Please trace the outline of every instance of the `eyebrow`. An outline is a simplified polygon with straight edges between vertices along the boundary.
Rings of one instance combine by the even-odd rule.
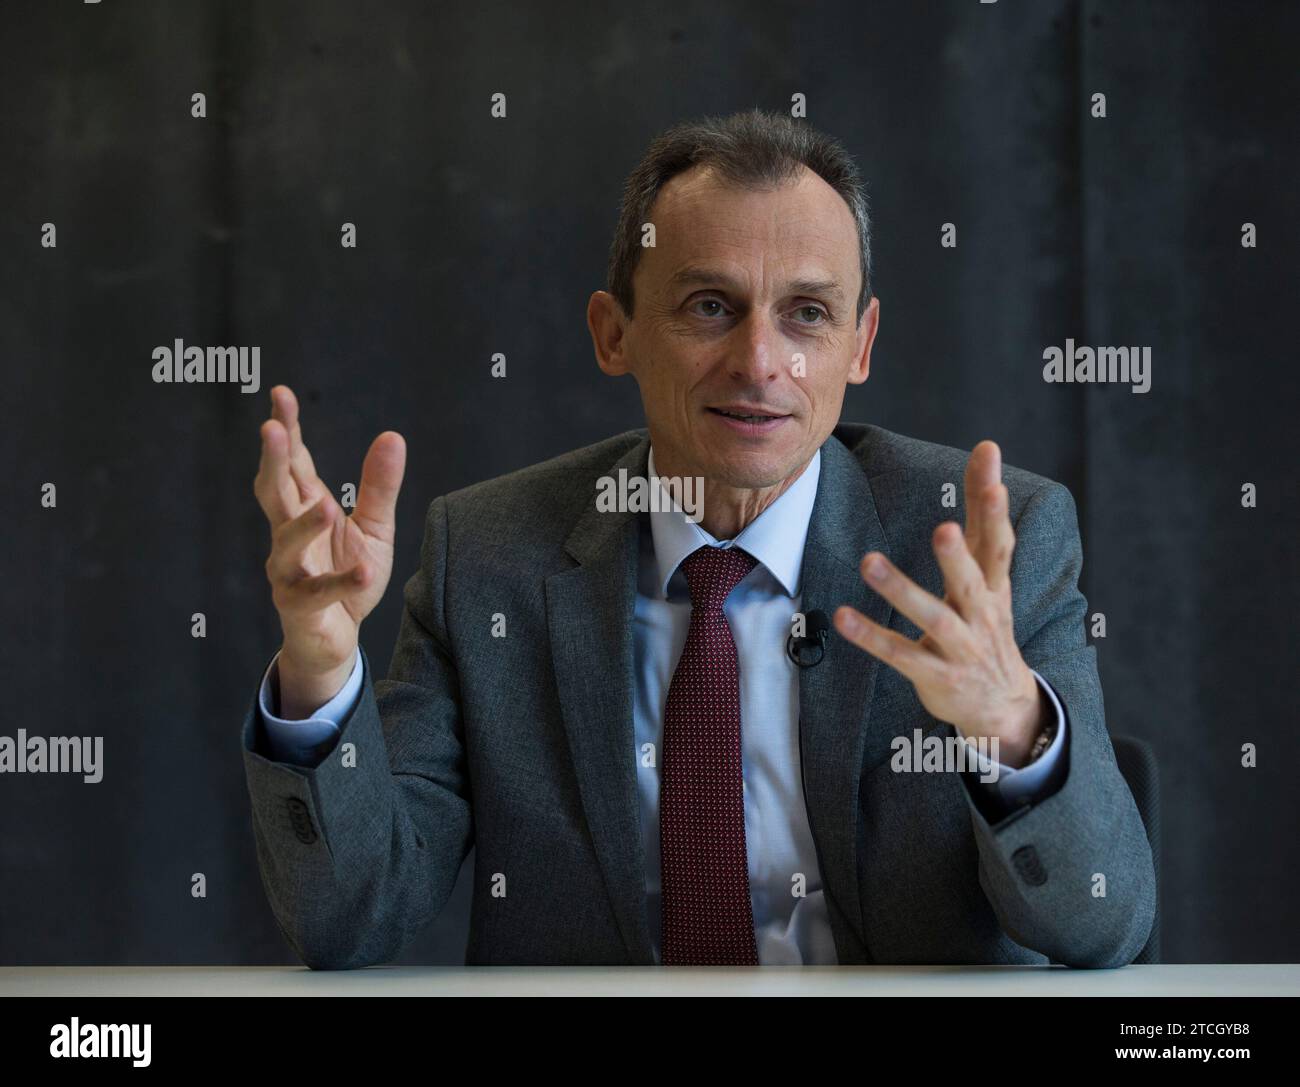
[[[736,280],[721,271],[702,266],[688,266],[673,275],[668,282],[670,286],[721,284],[734,291],[738,290],[739,286]],[[826,295],[842,302],[844,296],[843,291],[833,279],[796,279],[787,284],[787,293],[806,295]]]

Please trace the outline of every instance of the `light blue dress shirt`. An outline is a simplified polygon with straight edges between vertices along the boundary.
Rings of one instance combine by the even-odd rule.
[[[803,793],[799,743],[799,671],[784,651],[794,613],[800,610],[802,559],[820,472],[820,451],[794,483],[732,540],[718,540],[675,508],[649,513],[651,533],[642,533],[634,618],[634,725],[648,915],[656,963],[661,958],[661,912],[659,825],[659,768],[667,690],[687,636],[691,602],[680,562],[700,546],[743,547],[758,563],[723,602],[739,659],[745,828],[749,880],[759,964],[835,964],[837,959]],[[360,652],[342,690],[305,720],[286,720],[271,714],[273,683],[278,683],[277,656],[269,665],[260,690],[260,707],[271,757],[299,765],[314,765],[329,748],[363,687]],[[1008,804],[1032,795],[1045,782],[1064,750],[1066,722],[1063,709],[1049,685],[1034,672],[1057,712],[1056,739],[1037,761],[1019,770],[1000,764],[997,781],[976,787],[992,789]],[[653,448],[647,474],[655,475]]]

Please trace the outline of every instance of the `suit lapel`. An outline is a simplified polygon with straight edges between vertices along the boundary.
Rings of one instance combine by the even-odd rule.
[[[653,956],[646,912],[645,867],[635,763],[633,626],[639,551],[639,514],[597,511],[594,476],[590,501],[567,540],[565,549],[580,565],[546,578],[545,587],[550,644],[560,703],[587,822],[620,930],[634,964],[652,964]],[[646,475],[649,439],[646,435],[608,470],[615,480],[623,467],[631,477]]]
[[[804,781],[809,818],[819,850],[824,888],[851,924],[859,927],[863,915],[859,892],[858,850],[859,788],[870,706],[879,664],[875,658],[847,642],[832,628],[824,657],[818,666],[800,670],[799,704]],[[831,619],[839,605],[849,605],[887,627],[893,607],[865,584],[859,573],[860,558],[868,551],[890,552],[867,476],[858,461],[833,435],[822,447],[822,466],[804,554],[801,585],[803,613],[821,610]],[[837,945],[843,950],[845,943],[837,932]],[[837,920],[836,910],[829,911],[833,922]]]

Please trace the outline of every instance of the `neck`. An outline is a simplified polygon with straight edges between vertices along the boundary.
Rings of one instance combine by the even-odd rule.
[[[701,526],[716,539],[723,540],[732,539],[763,512],[801,476],[811,462],[811,458],[788,477],[771,486],[755,488],[736,487],[708,477],[704,477]],[[655,475],[662,477],[681,477],[690,473],[677,465],[671,454],[655,448]]]

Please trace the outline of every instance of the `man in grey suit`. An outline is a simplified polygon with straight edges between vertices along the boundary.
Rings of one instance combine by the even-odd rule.
[[[285,634],[241,731],[259,863],[274,915],[297,954],[314,969],[387,962],[444,906],[471,845],[476,849],[469,964],[1052,963],[1103,968],[1132,962],[1152,930],[1156,887],[1147,837],[1107,736],[1094,649],[1085,643],[1080,544],[1072,496],[1061,484],[1003,464],[992,441],[964,452],[839,419],[846,385],[867,380],[880,303],[871,293],[870,225],[858,171],[840,145],[804,124],[756,111],[677,126],[655,140],[627,182],[606,292],[592,294],[586,315],[601,370],[637,379],[648,426],[433,500],[387,679],[375,679],[357,632],[388,584],[406,443],[394,431],[378,435],[365,458],[355,510],[347,517],[314,471],[291,390],[275,386],[254,490],[273,530],[267,573]],[[945,519],[955,496],[964,524]]]

